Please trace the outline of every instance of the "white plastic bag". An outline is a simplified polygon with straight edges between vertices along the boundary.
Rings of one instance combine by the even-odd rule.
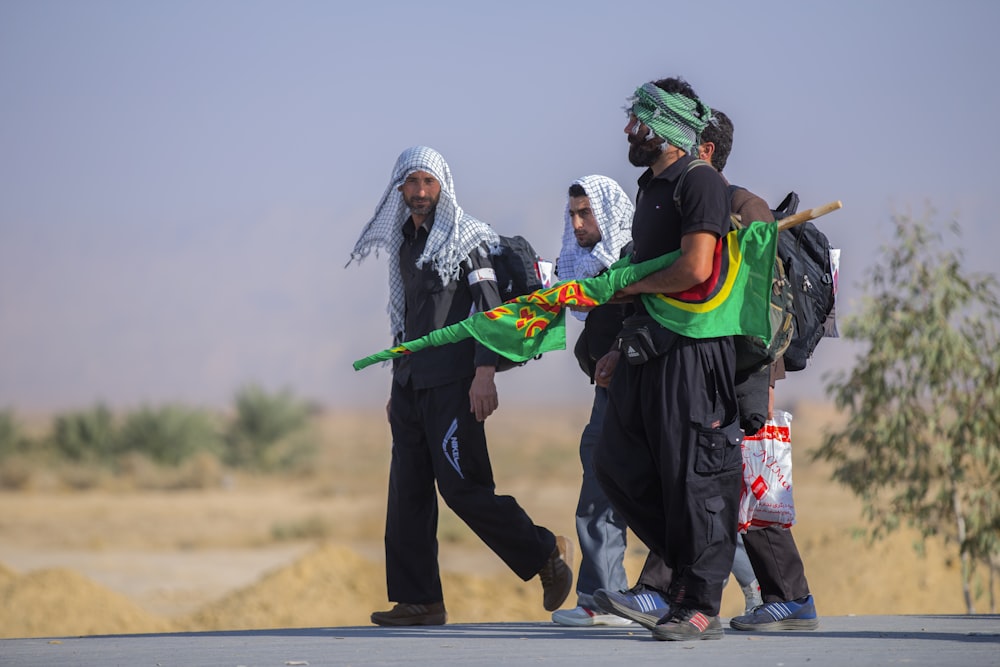
[[[774,409],[773,416],[755,435],[745,437],[742,444],[743,466],[743,487],[741,493],[739,512],[739,531],[744,533],[748,530],[777,526],[789,529],[795,522],[795,511],[792,492],[792,463],[790,433],[791,413]]]

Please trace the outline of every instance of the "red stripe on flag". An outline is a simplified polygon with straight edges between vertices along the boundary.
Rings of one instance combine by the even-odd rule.
[[[689,301],[698,302],[703,301],[712,295],[720,278],[721,274],[723,239],[720,237],[717,242],[713,256],[713,262],[712,271],[709,277],[702,283],[681,292],[669,293],[666,296],[684,301]]]

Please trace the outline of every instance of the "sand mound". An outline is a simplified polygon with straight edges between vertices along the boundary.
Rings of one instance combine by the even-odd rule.
[[[160,632],[175,630],[172,623],[147,613],[123,595],[110,591],[81,575],[67,569],[42,569],[23,575],[0,575],[0,636],[7,637],[71,636],[80,635]]]
[[[34,637],[186,631],[236,630],[307,627],[368,626],[370,611],[388,608],[383,563],[369,561],[347,546],[327,544],[310,551],[292,564],[272,570],[252,584],[212,602],[186,616],[168,620],[145,611],[128,598],[68,569],[46,569],[20,575],[0,564],[0,637]],[[901,548],[883,544],[867,549],[830,540],[829,533],[806,534],[802,541],[806,548],[820,548],[830,557],[828,567],[818,571],[823,590],[814,587],[824,614],[865,613],[911,613],[930,610],[946,613],[962,613],[958,595],[941,595],[954,586],[955,571],[935,565],[941,554],[922,562],[898,558]],[[443,585],[450,623],[468,623],[549,620],[541,605],[542,590],[537,578],[524,583],[506,569],[485,576],[459,572],[442,572]],[[742,608],[742,596],[732,581],[723,598],[723,615],[728,617]],[[626,565],[630,572],[637,572],[642,562],[632,557]],[[826,583],[826,569],[837,570],[828,574],[840,584]],[[886,577],[887,562],[899,573]]]
[[[371,600],[385,597],[383,567],[365,560],[348,548],[328,545],[312,551],[291,565],[268,573],[257,582],[206,606],[197,612],[179,621],[184,628],[194,630],[332,626],[368,624]]]
[[[280,627],[317,627],[369,625],[371,611],[390,608],[386,599],[384,565],[366,560],[350,548],[326,544],[307,554],[290,566],[273,571],[254,584],[225,597],[178,621],[179,625],[189,630],[254,629]],[[550,616],[541,606],[542,591],[539,581],[521,582],[515,575],[506,573],[488,577],[444,572],[441,578],[451,622],[465,622],[547,620]]]
[[[328,423],[329,481],[262,479],[223,490],[170,492],[0,493],[8,554],[0,557],[18,569],[0,565],[0,637],[15,637],[299,627],[369,626],[370,611],[388,608],[381,540],[384,519],[386,452],[384,447],[358,448],[357,442],[385,441],[384,424],[367,439],[353,433],[379,421],[368,415],[348,424]],[[836,421],[833,410],[803,405],[796,407],[796,506],[800,519],[795,535],[821,615],[964,613],[959,566],[954,546],[923,539],[914,530],[901,530],[873,546],[852,536],[863,520],[859,501],[840,485],[831,483],[831,466],[811,461],[808,454],[818,446],[824,425]],[[444,506],[440,526],[444,595],[451,623],[548,620],[538,579],[522,582]],[[538,522],[561,534],[574,535],[573,511],[579,491],[578,446],[578,428],[535,428],[538,433],[561,435],[552,443],[520,432],[532,423],[521,421],[495,449],[494,469]],[[722,617],[742,612],[744,599],[734,578],[722,596]],[[274,534],[291,526],[304,535],[293,551],[275,550]],[[645,554],[635,539],[625,559],[630,582],[635,580]],[[226,549],[254,552],[264,546],[261,559],[234,558]],[[311,547],[305,540],[324,535],[338,543]],[[110,571],[113,593],[82,575],[100,580]],[[918,558],[911,543],[923,544],[928,557]],[[64,567],[68,570],[31,571],[36,567]],[[156,587],[148,586],[150,570]]]
[[[0,637],[28,637],[124,634],[177,631],[196,631],[369,625],[371,611],[390,607],[386,600],[384,564],[368,561],[347,546],[322,545],[290,565],[273,570],[253,584],[210,603],[188,616],[170,620],[150,614],[126,597],[68,569],[43,569],[20,575],[0,565]],[[467,622],[545,620],[549,616],[541,607],[541,587],[537,581],[525,583],[510,573],[485,577],[449,572],[441,574],[451,622]]]

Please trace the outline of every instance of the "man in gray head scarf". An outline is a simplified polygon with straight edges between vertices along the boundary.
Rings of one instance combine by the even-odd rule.
[[[425,350],[394,360],[388,415],[393,438],[385,535],[388,598],[397,603],[391,610],[372,612],[371,621],[381,626],[438,625],[447,622],[437,558],[437,489],[450,508],[525,582],[538,574],[543,586],[543,605],[548,612],[559,608],[572,589],[572,542],[534,523],[513,497],[496,495],[483,422],[498,406],[494,375],[499,355],[472,339]],[[499,248],[499,236],[486,224],[466,214],[456,201],[450,168],[438,152],[418,145],[399,155],[389,186],[353,249],[352,260],[360,261],[374,249],[383,248],[389,253],[390,326],[395,342],[406,342],[466,318],[471,312],[491,309],[501,304],[491,257]]]

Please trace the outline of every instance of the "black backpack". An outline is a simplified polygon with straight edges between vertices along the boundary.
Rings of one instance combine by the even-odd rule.
[[[826,332],[826,323],[833,310],[835,302],[835,288],[829,239],[811,222],[806,222],[782,231],[778,238],[778,256],[782,260],[794,297],[795,334],[783,357],[786,371],[803,370],[817,345]],[[774,212],[777,221],[795,212],[799,200],[795,192],[790,192]]]
[[[772,339],[767,346],[755,337],[736,336],[737,372],[740,376],[749,375],[782,357],[786,371],[804,370],[811,354],[826,331],[826,321],[834,307],[834,284],[830,251],[831,247],[827,238],[812,222],[806,222],[779,233],[771,298]],[[799,203],[799,196],[791,191],[772,212],[776,222],[796,213]],[[697,166],[711,164],[702,160],[694,160],[688,166],[678,181],[674,194],[675,204],[680,212],[681,185],[687,172]],[[730,216],[734,227],[741,224],[737,216]],[[739,186],[730,185],[729,189],[730,199]]]
[[[507,237],[500,234],[500,253],[491,256],[501,300],[505,302],[543,288],[537,264],[541,259],[528,240],[520,236]]]
[[[806,368],[808,360],[826,331],[826,321],[833,311],[835,300],[835,288],[832,270],[831,246],[826,236],[811,222],[807,221],[778,234],[777,263],[781,264],[791,300],[790,312],[794,320],[786,346],[778,356],[783,358],[785,371],[798,371]],[[777,222],[797,212],[800,197],[791,191],[772,212]],[[772,293],[772,308],[776,304]],[[735,186],[730,186],[731,195]]]
[[[538,264],[542,259],[527,240],[521,236],[506,237],[500,234],[500,252],[491,256],[501,300],[505,302],[543,288]],[[523,365],[528,362],[516,362],[502,356],[498,359],[497,370],[499,372]],[[535,359],[540,358],[539,354]]]

